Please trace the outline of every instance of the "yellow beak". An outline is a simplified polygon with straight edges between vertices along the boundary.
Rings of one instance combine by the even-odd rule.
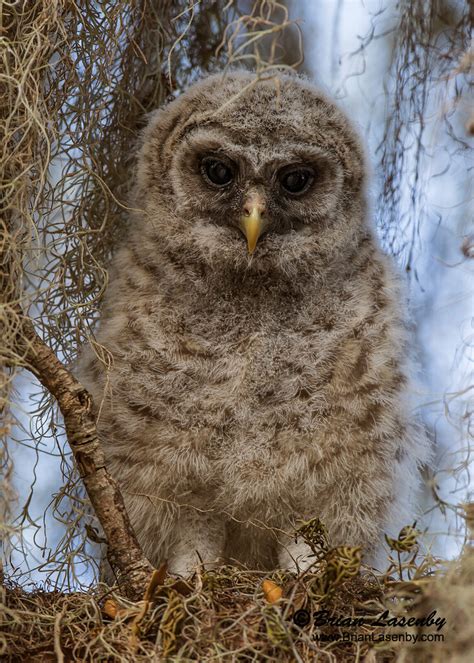
[[[246,208],[246,213],[241,216],[239,226],[246,237],[248,246],[248,251],[249,255],[252,255],[254,251],[259,238],[266,226],[266,224],[262,217],[262,207],[259,202],[255,202]]]

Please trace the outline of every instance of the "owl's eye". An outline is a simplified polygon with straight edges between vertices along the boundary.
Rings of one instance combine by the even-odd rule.
[[[204,175],[212,184],[219,187],[223,187],[229,184],[233,180],[234,174],[233,169],[227,164],[213,157],[205,157],[201,163],[201,168]]]
[[[283,189],[288,193],[295,195],[299,195],[308,190],[314,179],[314,171],[308,167],[302,167],[298,168],[284,169],[279,176],[280,183]]]

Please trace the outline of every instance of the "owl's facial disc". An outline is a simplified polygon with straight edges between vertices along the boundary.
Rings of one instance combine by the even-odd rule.
[[[240,218],[239,223],[239,227],[247,239],[248,249],[249,256],[253,254],[259,238],[267,227],[266,208],[263,194],[259,191],[253,190],[247,196],[243,206],[243,213]]]

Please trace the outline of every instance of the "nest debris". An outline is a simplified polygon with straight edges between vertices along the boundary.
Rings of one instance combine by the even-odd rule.
[[[133,603],[122,597],[112,588],[100,584],[88,592],[69,593],[36,591],[28,592],[12,584],[5,588],[2,624],[2,653],[5,661],[138,661],[142,660],[193,661],[362,661],[369,663],[396,661],[468,662],[474,654],[474,629],[471,618],[474,607],[474,549],[467,543],[460,559],[444,568],[435,559],[420,556],[416,537],[408,537],[406,527],[396,540],[391,540],[391,564],[385,575],[360,570],[360,549],[348,547],[322,549],[309,570],[299,574],[283,571],[268,573],[226,566],[211,570],[198,568],[189,581],[164,576],[164,567],[158,572],[159,582],[145,593],[143,602]],[[433,610],[438,625],[425,624],[426,618]],[[409,618],[417,620],[413,625],[405,626]],[[267,587],[282,589],[274,595]]]

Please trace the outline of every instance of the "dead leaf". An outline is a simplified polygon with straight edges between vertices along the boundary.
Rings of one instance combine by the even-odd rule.
[[[274,603],[281,599],[283,593],[282,588],[272,581],[267,579],[262,582],[262,587],[266,601],[269,603]]]
[[[118,607],[114,600],[110,599],[107,599],[102,607],[102,613],[106,615],[108,617],[114,620],[118,613]]]

